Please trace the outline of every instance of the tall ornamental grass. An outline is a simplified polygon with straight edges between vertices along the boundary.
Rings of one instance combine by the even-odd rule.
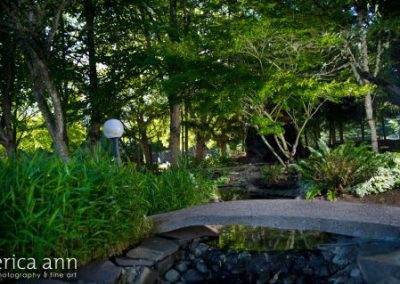
[[[138,172],[133,164],[119,168],[105,158],[97,160],[76,155],[68,163],[64,163],[54,156],[43,154],[23,155],[15,160],[0,159],[0,211],[2,215],[0,219],[0,257],[34,257],[39,261],[46,257],[73,257],[78,259],[80,265],[96,258],[106,257],[120,252],[149,234],[151,226],[145,217],[152,214],[173,210],[204,202],[212,191],[212,185],[197,172],[193,173],[185,166],[156,175],[150,172]]]

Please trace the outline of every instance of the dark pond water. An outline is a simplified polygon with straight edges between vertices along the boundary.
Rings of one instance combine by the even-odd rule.
[[[210,246],[225,249],[230,249],[244,251],[258,251],[256,252],[268,251],[306,250],[312,249],[316,248],[319,244],[326,243],[332,239],[332,235],[328,233],[317,232],[313,231],[285,230],[276,229],[261,227],[255,227],[240,225],[233,226],[224,226],[218,239],[214,240],[209,243]]]

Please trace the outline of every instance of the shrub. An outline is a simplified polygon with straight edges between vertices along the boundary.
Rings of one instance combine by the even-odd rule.
[[[352,192],[356,195],[360,197],[364,197],[365,195],[381,193],[399,187],[400,183],[400,168],[399,161],[397,161],[393,168],[388,168],[380,167],[375,175],[368,180],[353,187]]]
[[[307,160],[304,160],[293,166],[297,171],[301,173],[306,192],[306,198],[311,199],[318,195],[326,195],[331,200],[335,199],[336,194],[340,194],[347,190],[351,187],[367,180],[373,176],[377,171],[378,167],[389,163],[389,160],[384,155],[380,155],[371,151],[364,145],[357,147],[350,143],[341,145],[332,150],[320,139],[317,149],[309,148],[311,155]]]
[[[3,215],[0,219],[0,256],[35,257],[38,261],[44,257],[73,257],[78,259],[80,265],[92,259],[109,256],[120,252],[149,234],[151,226],[144,216],[159,212],[173,210],[203,202],[211,191],[211,184],[198,173],[193,174],[185,167],[173,169],[158,175],[148,172],[138,172],[133,164],[118,168],[110,160],[88,158],[84,155],[75,155],[66,165],[54,156],[46,154],[24,155],[15,160],[0,159],[0,187],[2,191],[0,198],[0,211]]]

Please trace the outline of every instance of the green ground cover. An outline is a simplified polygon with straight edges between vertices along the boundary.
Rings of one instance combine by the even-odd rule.
[[[75,154],[68,163],[63,163],[56,155],[39,154],[22,155],[16,159],[0,159],[0,187],[2,191],[0,199],[0,211],[2,215],[0,219],[0,256],[33,257],[39,260],[45,257],[76,257],[80,265],[96,258],[105,257],[118,253],[149,235],[151,224],[145,219],[148,215],[182,208],[206,201],[213,192],[213,184],[206,179],[201,170],[190,168],[185,164],[158,174],[147,171],[139,171],[132,163],[119,168],[109,160],[104,158],[99,159],[89,158],[85,155]]]

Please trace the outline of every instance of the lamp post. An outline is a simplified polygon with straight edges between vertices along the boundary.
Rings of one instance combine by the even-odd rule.
[[[123,125],[121,121],[116,119],[109,119],[104,123],[103,130],[104,136],[110,139],[111,139],[113,148],[113,153],[118,166],[122,165],[121,164],[121,160],[119,150],[118,142],[119,138],[123,135],[124,131],[124,129]]]

